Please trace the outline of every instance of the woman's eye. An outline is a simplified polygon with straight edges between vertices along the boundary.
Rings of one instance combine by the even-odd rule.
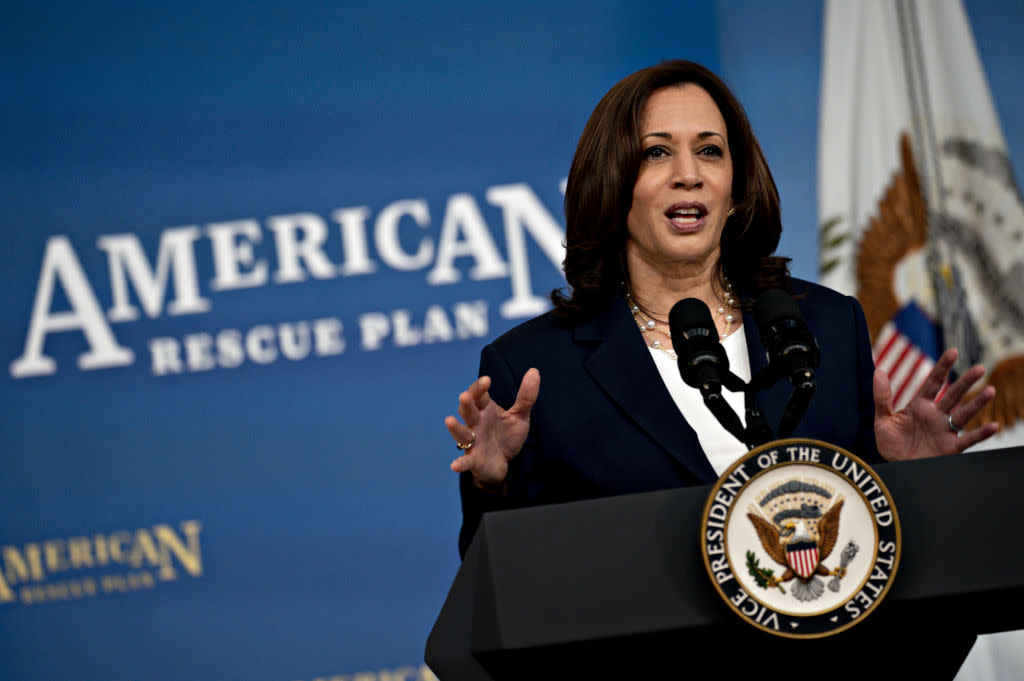
[[[668,156],[668,151],[663,146],[657,145],[658,146],[653,146],[647,149],[643,152],[643,158],[649,160],[659,159]]]
[[[721,148],[715,145],[708,145],[703,147],[698,150],[698,154],[705,156],[718,158],[723,156],[723,152]]]

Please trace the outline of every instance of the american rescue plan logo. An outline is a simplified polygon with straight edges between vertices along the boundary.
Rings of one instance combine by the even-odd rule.
[[[750,624],[769,633],[791,638],[818,638],[838,633],[856,624],[876,608],[890,588],[900,559],[900,523],[890,494],[877,474],[854,454],[817,440],[792,439],[772,442],[751,451],[731,467],[712,488],[702,516],[701,532],[703,560],[715,587],[730,608]]]

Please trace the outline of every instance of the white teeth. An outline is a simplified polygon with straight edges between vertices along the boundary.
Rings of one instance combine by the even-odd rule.
[[[694,207],[692,208],[685,208],[673,211],[669,215],[670,219],[675,222],[681,224],[687,224],[695,222],[700,219],[703,213],[699,208]]]

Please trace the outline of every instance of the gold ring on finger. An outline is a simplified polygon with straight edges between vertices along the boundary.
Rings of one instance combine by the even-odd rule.
[[[470,431],[471,435],[471,440],[467,443],[463,443],[459,442],[456,445],[459,450],[466,451],[472,448],[475,443],[475,433],[472,431]]]

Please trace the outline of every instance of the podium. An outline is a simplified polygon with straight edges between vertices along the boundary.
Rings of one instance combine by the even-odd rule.
[[[706,673],[718,679],[791,679],[796,673],[830,679],[953,679],[978,634],[1024,628],[1024,446],[911,462],[887,463],[874,467],[893,495],[902,528],[902,559],[886,600],[862,622],[838,635],[812,640],[786,639],[766,634],[741,621],[716,594],[703,565],[699,542],[699,519],[710,487],[685,488],[485,514],[426,644],[426,663],[442,681],[566,678],[595,679],[683,678]]]

